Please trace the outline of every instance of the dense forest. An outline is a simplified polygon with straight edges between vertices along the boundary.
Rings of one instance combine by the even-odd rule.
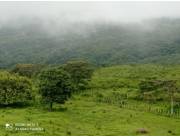
[[[94,64],[106,66],[106,65],[125,64],[157,63],[160,64],[180,64],[180,18],[160,18],[145,20],[139,23],[132,23],[98,22],[77,22],[58,25],[54,22],[49,20],[45,23],[43,20],[36,18],[22,18],[20,19],[15,19],[8,23],[0,23],[0,68],[7,68],[12,67],[18,63],[52,64],[62,64],[69,60],[82,58]]]

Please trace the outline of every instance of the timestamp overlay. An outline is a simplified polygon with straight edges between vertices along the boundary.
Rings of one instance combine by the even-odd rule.
[[[21,122],[23,123],[19,122],[21,123],[5,123],[4,125],[6,130],[15,131],[44,131],[44,128],[39,125],[39,123],[34,123],[28,122],[30,123],[25,123]]]

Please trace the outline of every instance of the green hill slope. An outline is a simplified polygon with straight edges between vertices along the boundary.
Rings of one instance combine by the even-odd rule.
[[[96,71],[95,71],[94,75],[92,79],[91,86],[94,88],[100,88],[104,89],[113,88],[133,88],[137,89],[140,81],[145,79],[147,78],[166,79],[176,79],[178,84],[180,85],[180,66],[178,65],[168,65],[170,66],[164,65],[157,65],[149,64],[145,64],[143,65],[124,65],[116,66],[101,68]]]
[[[41,107],[13,108],[0,108],[0,127],[0,134],[3,135],[180,135],[180,119],[177,117],[146,111],[151,105],[152,110],[161,109],[168,109],[169,102],[165,101],[165,100],[150,104],[141,100],[135,100],[134,97],[137,96],[139,81],[145,78],[150,77],[161,79],[178,79],[178,88],[180,85],[180,66],[143,65],[121,65],[110,67],[100,68],[94,72],[90,85],[90,89],[74,94],[69,101],[67,101],[65,105],[60,106],[56,104],[53,112],[49,112]],[[38,127],[45,129],[41,131],[26,131],[8,130],[4,127],[6,123],[10,123],[14,124],[18,123],[22,123],[26,124],[31,123],[38,123]],[[139,133],[137,132],[143,128],[148,133]],[[124,102],[127,107],[122,107],[120,103]],[[130,107],[136,104],[136,108]]]
[[[108,23],[102,22],[86,23],[82,22],[72,23],[68,23],[65,27],[60,25],[49,26],[42,23],[44,22],[39,19],[39,23],[35,23],[33,19],[23,23],[18,20],[11,24],[0,25],[0,67],[8,67],[20,63],[36,63],[59,64],[63,63],[71,59],[78,58],[84,58],[95,64],[100,65],[146,63],[171,64],[180,64],[180,54],[180,20],[178,19],[160,18],[162,19],[154,19],[142,22],[141,24],[135,23],[124,24],[122,23],[114,23],[110,22]]]

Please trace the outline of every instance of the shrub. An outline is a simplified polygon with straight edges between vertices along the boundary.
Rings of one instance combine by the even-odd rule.
[[[68,72],[70,75],[73,81],[76,86],[77,89],[86,89],[88,85],[88,82],[91,78],[93,71],[92,67],[88,62],[80,60],[81,61],[70,61],[65,64],[63,68],[64,68],[64,70]]]
[[[0,104],[3,105],[7,105],[17,103],[23,103],[27,102],[27,101],[32,99],[32,93],[31,95],[32,88],[32,84],[30,80],[28,78],[16,75],[17,74],[11,74],[8,72],[0,72]]]

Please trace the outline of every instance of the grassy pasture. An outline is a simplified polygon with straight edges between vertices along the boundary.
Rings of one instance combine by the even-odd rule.
[[[0,110],[0,118],[1,116],[0,124],[1,126],[0,131],[1,135],[142,135],[135,132],[140,128],[144,128],[148,130],[148,134],[141,134],[144,135],[180,135],[180,129],[179,131],[180,123],[180,119],[176,119],[167,117],[159,116],[154,114],[143,112],[126,109],[120,108],[116,106],[103,103],[98,103],[84,100],[80,97],[77,97],[72,100],[68,101],[65,106],[61,107],[57,105],[54,112],[50,112],[31,107],[27,108],[9,108]],[[38,123],[40,127],[46,129],[42,131],[19,131],[9,130],[5,129],[5,123],[10,123],[8,122],[15,123]]]
[[[138,95],[138,85],[141,80],[148,77],[156,77],[160,79],[176,79],[179,87],[180,83],[180,66],[135,65],[124,65],[122,66],[118,66],[103,68],[96,70],[90,83],[90,89],[73,95],[71,99],[64,105],[60,105],[56,104],[53,112],[50,112],[44,109],[40,106],[33,106],[18,108],[14,108],[10,107],[6,108],[2,107],[0,109],[0,135],[180,135],[180,119],[178,118],[164,116],[144,111],[147,107],[145,106],[151,105],[152,108],[161,108],[163,109],[168,108],[169,102],[167,101],[162,101],[152,104],[142,101],[132,99]],[[19,131],[4,128],[6,123],[38,123],[38,127],[45,129],[41,131]],[[131,109],[124,107],[120,107],[120,102],[126,103],[131,106],[135,104],[137,105],[138,109]],[[140,129],[146,129],[147,133],[144,134],[136,132]],[[179,94],[176,95],[178,100]]]

